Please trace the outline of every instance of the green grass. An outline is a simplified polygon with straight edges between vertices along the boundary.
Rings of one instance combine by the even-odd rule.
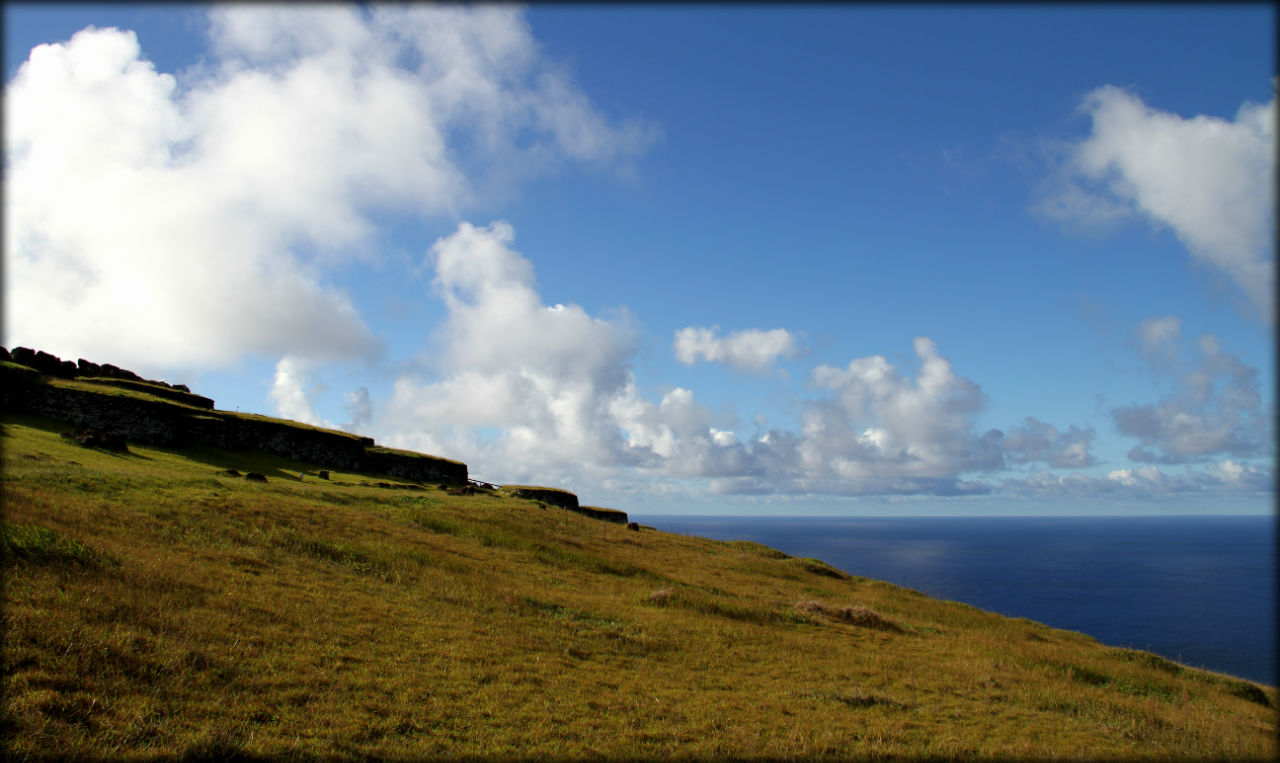
[[[404,458],[422,459],[434,462],[444,462],[456,464],[462,463],[457,461],[445,458],[410,451],[380,446],[373,446],[366,449],[368,453],[393,455]]]
[[[7,565],[16,564],[20,562],[36,564],[67,564],[88,568],[99,567],[114,560],[76,540],[67,537],[49,528],[36,524],[11,524],[0,519],[0,561]]]
[[[1087,636],[928,597],[761,546],[626,528],[544,504],[486,492],[454,496],[442,490],[387,490],[367,484],[388,478],[333,470],[329,481],[317,479],[318,466],[265,455],[204,448],[178,452],[132,444],[129,455],[82,448],[57,436],[63,427],[37,417],[7,415],[3,429],[4,558],[3,715],[6,758],[322,757],[692,757],[1165,758],[1272,759],[1276,753],[1276,690],[1135,651],[1108,647]],[[265,485],[225,475],[226,468],[266,473]]]

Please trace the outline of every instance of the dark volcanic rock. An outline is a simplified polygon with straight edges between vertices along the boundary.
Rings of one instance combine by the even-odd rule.
[[[511,489],[510,493],[513,497],[536,501],[540,501],[563,508],[575,511],[580,507],[576,494],[553,488],[525,487],[517,487]]]
[[[229,468],[221,472],[229,476],[236,477],[240,477],[242,473],[233,468]]]
[[[86,428],[63,433],[62,437],[86,447],[91,447],[120,452],[128,452],[128,447],[125,438],[121,435],[90,428]]]
[[[7,361],[12,360],[9,352],[5,347],[0,346],[0,360]]]
[[[132,381],[146,381],[135,373],[126,369],[122,369],[112,364],[107,363],[101,365],[102,376],[110,378]]]
[[[184,384],[173,384],[172,388],[181,392],[190,393],[190,390],[188,386]]]
[[[640,528],[637,522],[629,522],[626,526],[628,530],[639,531]]]
[[[14,347],[10,354],[12,362],[18,363],[35,369],[35,351],[25,347]]]
[[[80,358],[77,362],[78,372],[80,376],[91,377],[102,376],[102,370],[99,364]]]
[[[42,373],[55,376],[64,376],[64,369],[63,362],[60,358],[42,350],[36,352],[33,360],[35,368]]]
[[[330,478],[330,472],[327,470],[320,470],[317,474],[318,479],[329,480]]]
[[[268,482],[267,478],[262,474],[254,472],[250,472],[245,475],[245,479],[251,481],[263,482],[264,483]]]

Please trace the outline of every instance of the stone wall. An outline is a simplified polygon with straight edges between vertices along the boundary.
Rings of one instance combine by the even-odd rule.
[[[574,511],[579,509],[578,497],[574,494],[560,489],[531,486],[505,486],[502,491],[514,497],[529,500],[539,501]]]
[[[422,454],[378,448],[371,438],[297,425],[290,422],[210,410],[197,410],[161,400],[151,400],[63,386],[36,374],[9,367],[0,376],[0,405],[7,411],[31,412],[80,427],[121,435],[128,441],[170,447],[204,445],[230,450],[256,450],[330,468],[387,475],[416,482],[467,484],[467,465]]]
[[[580,506],[575,510],[579,513],[593,518],[624,525],[628,523],[628,515],[624,511],[608,508],[589,506]]]

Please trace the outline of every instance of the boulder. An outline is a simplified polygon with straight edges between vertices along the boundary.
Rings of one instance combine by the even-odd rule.
[[[20,346],[13,349],[10,354],[10,357],[13,362],[33,368],[35,368],[35,359],[36,355],[35,351],[25,347]]]
[[[60,358],[42,350],[36,352],[33,361],[37,370],[47,375],[61,376],[63,372],[63,362]]]
[[[318,479],[329,480],[330,478],[330,472],[327,470],[320,470],[317,474]]]
[[[267,479],[263,474],[254,472],[250,472],[245,475],[245,479],[251,481],[261,482],[265,483],[269,481]]]
[[[9,361],[11,357],[8,350],[4,347],[0,347],[0,360]]]
[[[128,370],[122,369],[110,363],[101,364],[101,375],[105,377],[133,381],[145,381],[134,372]]]
[[[99,364],[80,358],[77,362],[78,373],[80,376],[91,377],[102,376],[101,367]]]

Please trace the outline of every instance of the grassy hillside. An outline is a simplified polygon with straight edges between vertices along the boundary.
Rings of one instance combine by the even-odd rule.
[[[819,560],[793,558],[764,546],[628,529],[547,505],[484,491],[398,490],[389,478],[332,471],[328,481],[315,477],[320,467],[257,454],[202,449],[174,452],[131,444],[127,455],[83,448],[57,436],[66,427],[36,417],[7,415],[0,436],[4,458],[4,745],[12,756],[179,756],[439,756],[914,756],[1273,757],[1276,751],[1276,691],[1024,620],[1009,619],[833,569]],[[228,469],[266,474],[266,484],[229,475]]]

